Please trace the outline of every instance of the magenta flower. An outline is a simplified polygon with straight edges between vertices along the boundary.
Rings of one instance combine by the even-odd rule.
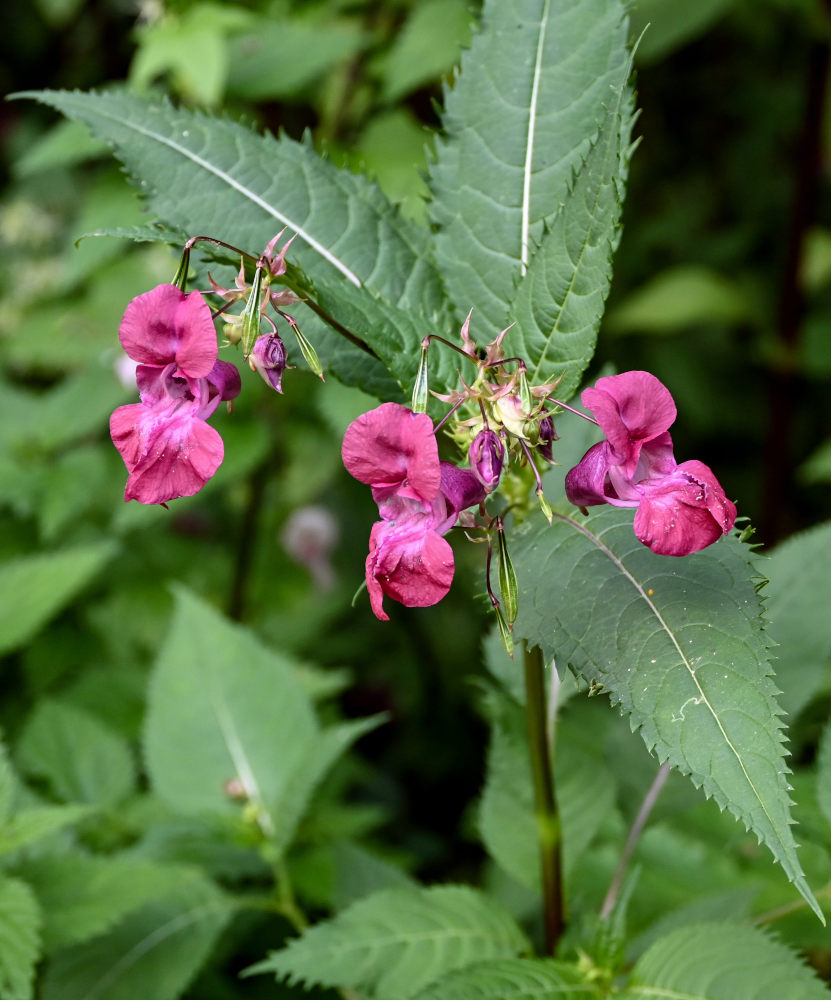
[[[581,507],[607,503],[617,506],[638,508],[633,525],[637,538],[657,554],[683,556],[707,547],[732,528],[737,512],[708,466],[695,460],[676,464],[669,429],[677,413],[671,394],[660,381],[648,372],[635,371],[599,379],[594,388],[585,390],[580,399],[594,413],[607,439],[589,449],[579,464],[566,475],[566,493],[571,502]]]
[[[479,431],[473,439],[469,448],[469,462],[471,470],[489,494],[498,486],[504,461],[505,449],[503,444],[497,433],[487,427]]]
[[[276,334],[264,334],[258,337],[248,358],[251,369],[259,374],[265,382],[278,392],[282,393],[282,379],[287,360],[286,349],[280,337]]]
[[[366,565],[366,580],[373,612],[381,620],[389,620],[383,608],[384,594],[409,607],[429,607],[442,599],[449,591],[454,572],[454,552],[442,536],[454,526],[460,512],[484,499],[486,491],[471,471],[459,469],[450,462],[440,462],[432,422],[426,414],[417,414],[395,403],[386,403],[360,417],[347,428],[342,449],[344,465],[355,478],[370,485],[382,520],[373,525]]]
[[[205,422],[221,401],[233,399],[240,391],[240,378],[235,366],[217,360],[217,340],[209,307],[198,291],[187,295],[173,285],[162,285],[132,300],[126,309],[118,335],[127,354],[139,363],[135,371],[141,402],[117,408],[110,419],[111,436],[129,471],[124,498],[152,505],[196,493],[215,472],[223,460],[224,448],[220,435]]]

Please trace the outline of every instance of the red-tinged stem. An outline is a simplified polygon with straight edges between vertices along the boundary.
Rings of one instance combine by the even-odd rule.
[[[562,880],[561,827],[556,800],[546,717],[546,705],[543,658],[539,646],[529,649],[526,642],[524,652],[526,703],[526,716],[535,800],[535,807],[541,862],[545,948],[546,954],[553,956],[564,929],[564,906]]]
[[[637,844],[662,788],[670,773],[670,765],[665,762],[659,769],[642,802],[639,810],[628,836],[617,868],[614,874],[600,911],[601,920],[608,918],[614,907],[625,875]]]

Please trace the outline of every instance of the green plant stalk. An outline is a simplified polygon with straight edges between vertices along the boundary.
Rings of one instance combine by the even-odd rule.
[[[545,946],[546,954],[554,955],[564,927],[561,844],[561,825],[557,807],[547,730],[544,667],[541,650],[538,646],[531,649],[524,643],[524,661],[526,700],[526,716],[535,800],[535,808],[541,861]]]

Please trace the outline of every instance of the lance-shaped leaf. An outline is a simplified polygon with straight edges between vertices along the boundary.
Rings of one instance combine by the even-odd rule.
[[[328,274],[369,289],[404,307],[433,312],[441,301],[438,279],[426,252],[427,232],[404,220],[373,183],[320,157],[308,143],[258,134],[238,124],[173,107],[167,100],[149,100],[124,92],[96,93],[41,91],[16,95],[34,98],[85,124],[95,136],[111,144],[153,211],[166,226],[196,235],[211,235],[256,254],[284,225],[300,236],[294,247],[298,261],[313,275]]]
[[[459,886],[440,886],[427,889],[399,888],[384,890],[359,900],[333,919],[317,925],[251,969],[250,973],[272,972],[295,981],[370,991],[379,1000],[403,1000],[447,972],[492,958],[511,957],[529,950],[530,944],[512,918],[491,899],[470,888]]]
[[[145,740],[146,761],[155,792],[179,813],[189,815],[239,816],[241,806],[228,792],[229,782],[239,787],[257,819],[262,832],[280,848],[287,846],[315,787],[340,754],[378,720],[362,720],[322,730],[296,664],[262,646],[250,632],[231,623],[182,589],[177,592],[177,610],[151,680]]]
[[[571,175],[587,152],[589,142],[603,121],[612,93],[628,63],[623,4],[618,0],[487,0],[482,27],[462,60],[460,77],[446,95],[445,138],[440,144],[430,178],[435,197],[432,216],[442,228],[436,238],[437,258],[449,297],[462,318],[472,306],[477,310],[477,326],[492,336],[507,324],[516,281],[525,272],[543,231],[543,222],[552,218],[566,198]]]
[[[629,66],[624,66],[608,95],[609,104],[602,126],[579,167],[566,198],[549,227],[518,286],[510,311],[517,326],[510,332],[510,350],[524,357],[529,367],[529,380],[540,383],[554,376],[562,379],[556,390],[559,398],[567,399],[573,394],[594,352],[598,330],[611,280],[612,258],[619,238],[621,208],[631,149],[630,140],[633,117],[633,94],[628,86]]]
[[[18,879],[0,878],[0,996],[5,1000],[30,1000],[33,995],[35,966],[39,957],[41,914],[36,898],[29,887]]]
[[[632,511],[607,507],[585,519],[579,513],[557,514],[552,527],[534,517],[524,523],[511,541],[520,585],[520,612],[514,634],[542,647],[545,657],[568,664],[588,682],[602,685],[640,731],[648,749],[693,780],[723,808],[727,808],[766,844],[799,891],[821,918],[821,912],[801,870],[792,833],[783,734],[763,620],[748,548],[731,536],[694,555],[682,558],[657,556],[640,544],[632,532]]]
[[[485,961],[450,974],[418,994],[417,1000],[533,1000],[588,1000],[599,995],[577,970],[574,965],[547,959],[520,958]]]
[[[617,995],[620,1000],[677,1000],[681,997],[700,1000],[828,1000],[831,992],[817,977],[788,947],[756,928],[722,922],[688,926],[677,930],[658,940],[636,963],[629,988]]]

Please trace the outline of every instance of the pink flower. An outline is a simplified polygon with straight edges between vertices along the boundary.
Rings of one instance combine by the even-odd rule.
[[[453,550],[442,536],[454,526],[460,511],[483,500],[486,492],[473,473],[439,460],[432,422],[425,414],[417,414],[395,403],[386,403],[360,417],[347,428],[342,450],[344,465],[355,478],[370,485],[382,520],[373,525],[366,565],[366,581],[373,611],[380,620],[389,620],[382,603],[385,595],[409,607],[429,607],[442,599],[449,591],[454,572]]]
[[[676,408],[668,389],[648,372],[635,371],[599,379],[595,387],[583,391],[582,403],[594,412],[607,439],[589,449],[579,464],[566,476],[566,493],[571,502],[581,507],[607,503],[617,506],[638,508],[633,527],[637,538],[657,554],[680,556],[690,554],[711,544],[733,527],[737,508],[727,497],[711,470],[698,460],[676,464],[669,428],[676,417]]]
[[[217,360],[217,340],[209,307],[198,291],[187,295],[173,285],[162,285],[134,299],[127,307],[119,332],[121,342],[130,357],[139,362],[135,372],[141,402],[117,408],[110,419],[111,436],[129,471],[124,498],[152,505],[196,493],[217,470],[225,453],[220,435],[205,422],[223,400],[233,399],[240,391],[240,378],[235,366]]]

